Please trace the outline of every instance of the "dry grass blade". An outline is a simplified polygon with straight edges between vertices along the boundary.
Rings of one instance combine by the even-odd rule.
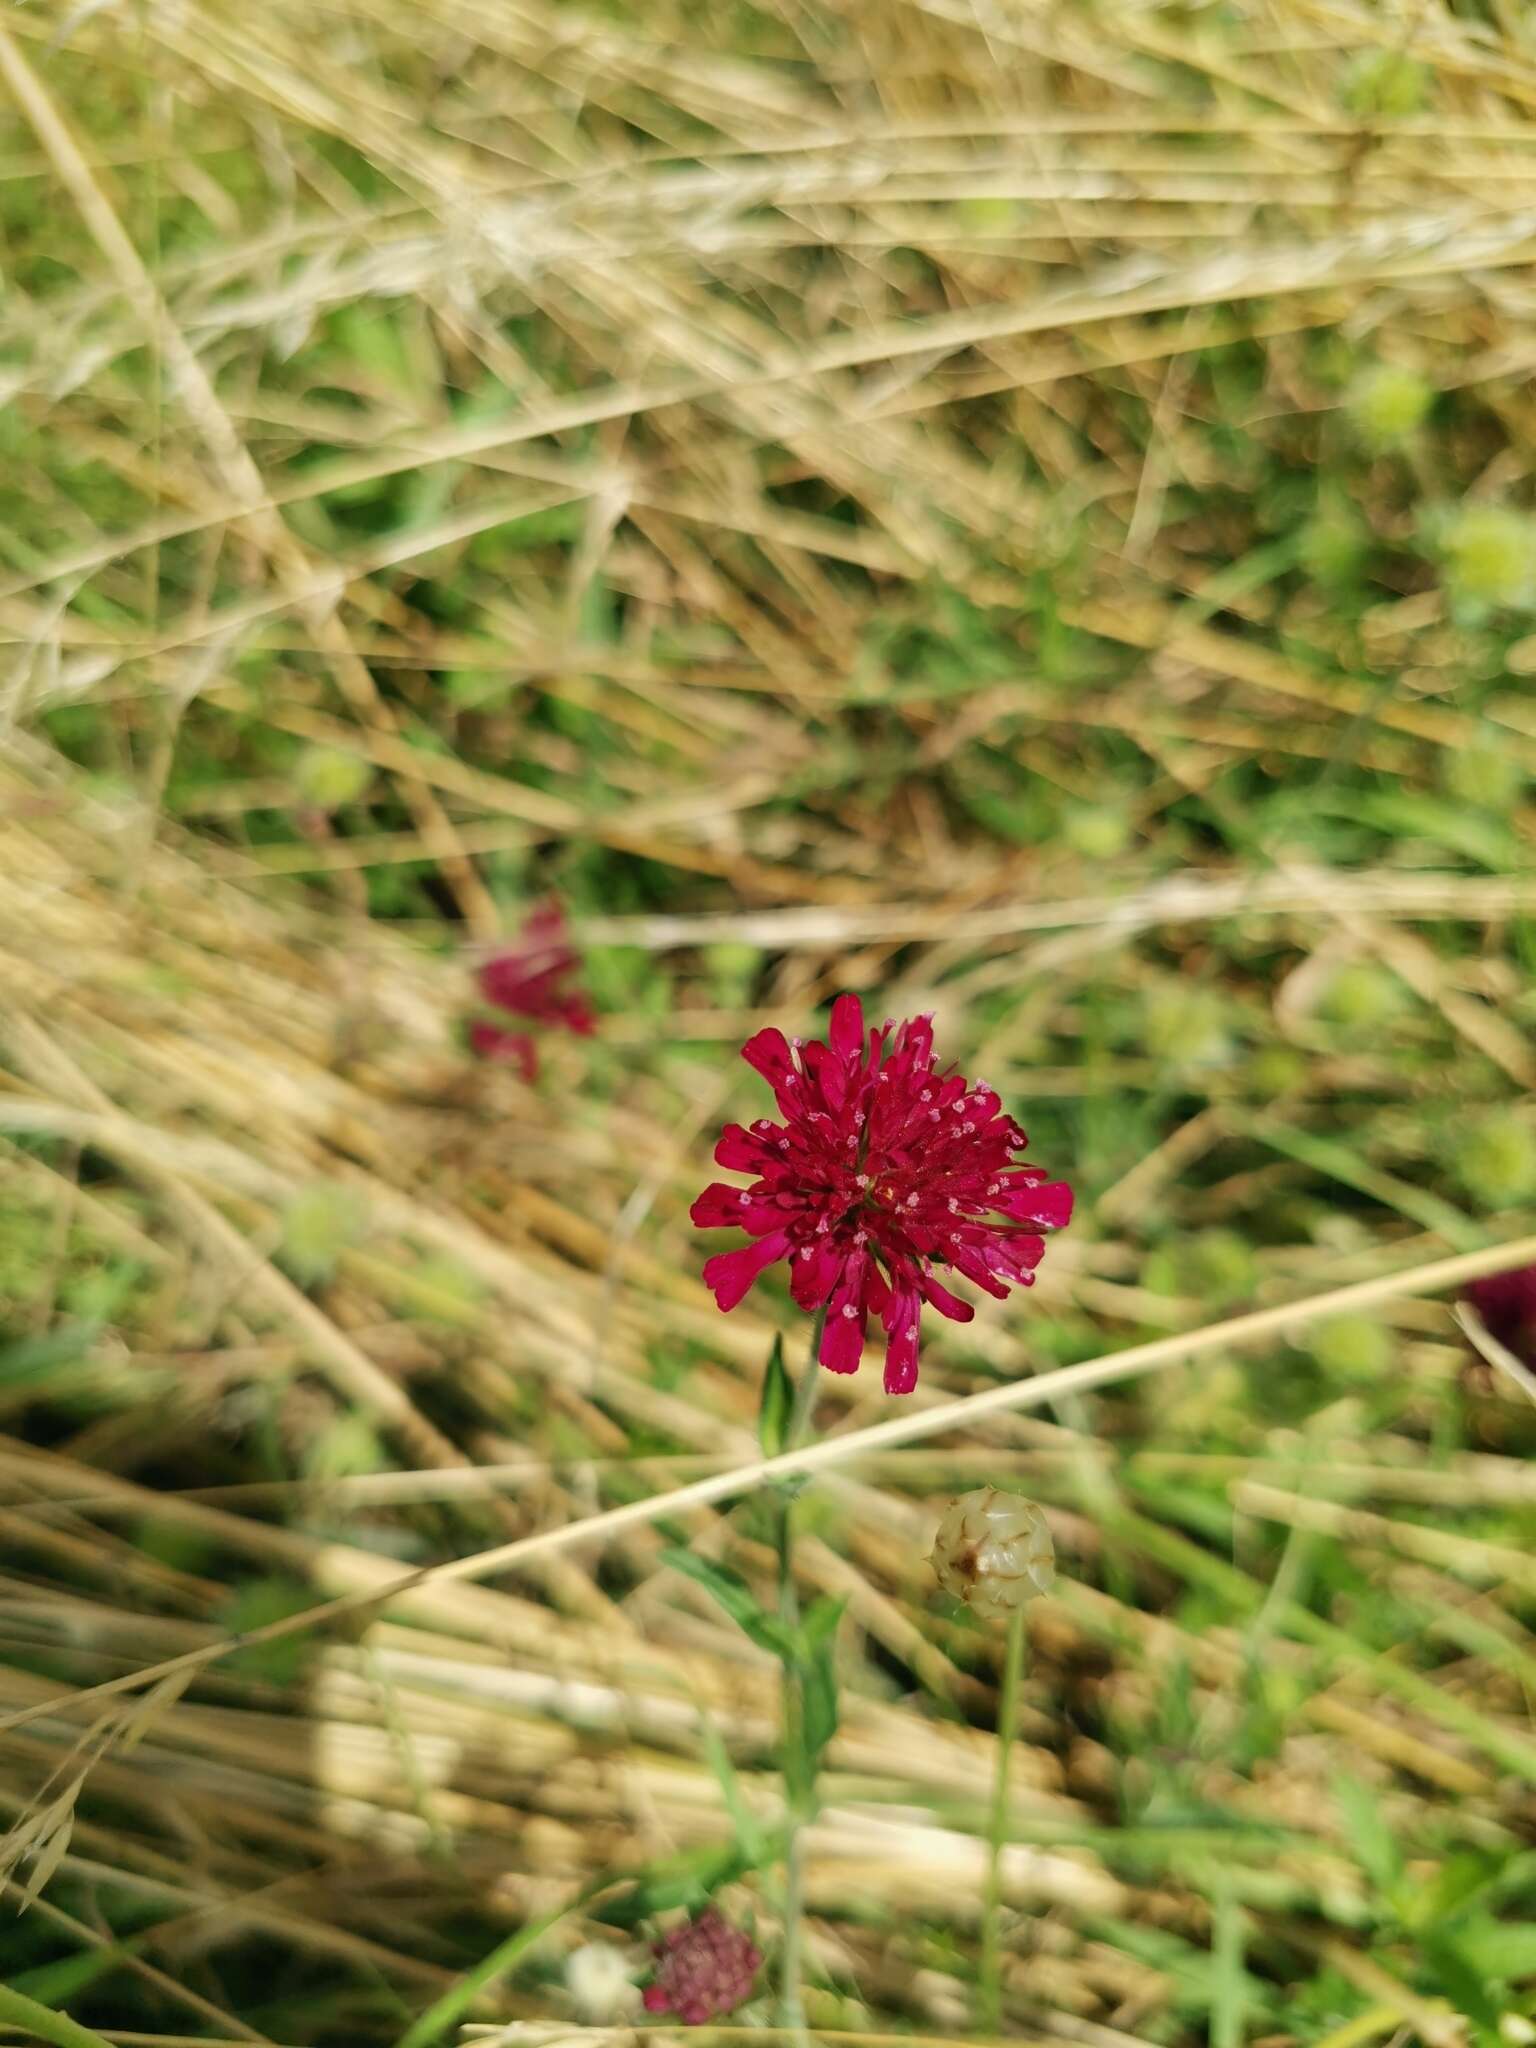
[[[268,1623],[241,1636],[83,1689],[71,1696],[75,1703],[105,1697],[209,1664],[241,1648],[280,1639],[426,1586],[484,1577],[589,1543],[606,1542],[618,1534],[698,1506],[710,1505],[783,1478],[807,1476],[855,1462],[863,1451],[886,1450],[950,1430],[973,1427],[988,1418],[1044,1405],[1262,1338],[1276,1331],[1401,1297],[1430,1294],[1536,1261],[1535,1237],[1359,1282],[1321,1295],[1231,1319],[1196,1332],[1157,1340],[1008,1386],[893,1418],[718,1474],[463,1558],[400,1573],[385,1588],[329,1601],[299,1616]],[[26,1725],[62,1703],[49,1701],[0,1719],[0,1732]]]
[[[1504,1375],[1532,1401],[1536,1403],[1536,1376],[1522,1360],[1493,1334],[1470,1304],[1462,1303],[1455,1310],[1456,1320],[1476,1350],[1498,1371]]]

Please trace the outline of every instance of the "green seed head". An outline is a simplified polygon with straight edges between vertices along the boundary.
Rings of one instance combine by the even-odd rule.
[[[423,1258],[411,1269],[409,1299],[425,1318],[453,1325],[474,1323],[487,1297],[486,1285],[475,1272],[446,1256],[434,1255]]]
[[[1252,1249],[1238,1233],[1223,1229],[1213,1229],[1198,1233],[1187,1241],[1186,1253],[1193,1292],[1208,1302],[1224,1302],[1244,1299],[1252,1295],[1257,1286],[1258,1270]]]
[[[1123,810],[1114,807],[1081,805],[1068,808],[1062,822],[1063,837],[1072,850],[1086,858],[1096,860],[1112,858],[1124,850],[1130,834],[1130,822]]]
[[[745,942],[724,940],[709,944],[703,950],[703,962],[711,984],[724,1001],[744,1001],[761,970],[764,956],[761,948]]]
[[[1142,1284],[1148,1291],[1165,1296],[1186,1297],[1214,1306],[1250,1298],[1257,1286],[1258,1272],[1252,1249],[1238,1233],[1223,1229],[1211,1229],[1157,1246],[1148,1256],[1142,1271]]]
[[[1426,65],[1392,49],[1362,52],[1351,64],[1341,84],[1340,99],[1345,110],[1358,118],[1405,118],[1419,111],[1424,104],[1430,77]]]
[[[1390,1331],[1378,1321],[1362,1315],[1347,1315],[1334,1318],[1320,1326],[1311,1337],[1310,1350],[1324,1372],[1345,1380],[1376,1379],[1386,1371],[1391,1355]]]
[[[1172,985],[1149,991],[1143,1009],[1143,1041],[1149,1056],[1180,1066],[1220,1064],[1232,1049],[1225,1025],[1227,1011],[1217,991],[1203,988]]]
[[[952,1501],[941,1519],[930,1559],[941,1588],[984,1620],[1004,1620],[1035,1597],[1051,1592],[1056,1581],[1054,1544],[1043,1510],[1023,1497],[988,1487],[969,1492]]]
[[[295,770],[295,781],[299,796],[306,804],[322,810],[333,810],[357,801],[366,793],[373,781],[373,769],[366,761],[352,753],[320,745],[307,747],[299,757]]]
[[[1299,540],[1301,567],[1312,581],[1333,587],[1350,585],[1359,579],[1369,554],[1370,535],[1357,518],[1342,509],[1331,508],[1317,514],[1302,528]]]
[[[1504,814],[1512,807],[1522,792],[1526,779],[1521,763],[1509,753],[1495,746],[1480,744],[1445,753],[1441,758],[1441,781],[1447,794],[1481,810]]]
[[[1500,1110],[1480,1117],[1463,1132],[1455,1151],[1456,1171],[1464,1189],[1477,1202],[1495,1210],[1518,1204],[1536,1191],[1536,1135],[1527,1124],[1517,1121],[1509,1110]]]
[[[1243,1070],[1243,1078],[1249,1093],[1262,1100],[1272,1100],[1290,1093],[1301,1086],[1305,1079],[1307,1070],[1305,1058],[1289,1045],[1272,1045],[1261,1048],[1253,1054]]]
[[[1321,1003],[1323,1014],[1334,1023],[1355,1031],[1378,1027],[1404,1008],[1404,989],[1394,974],[1373,961],[1359,960],[1342,966],[1328,984]]]
[[[367,1228],[367,1211],[360,1197],[350,1189],[328,1184],[317,1184],[296,1194],[282,1213],[281,1262],[300,1280],[311,1284],[329,1279],[343,1252],[361,1239]]]
[[[1413,370],[1393,365],[1380,365],[1364,373],[1351,387],[1347,404],[1350,419],[1361,439],[1371,448],[1386,449],[1406,443],[1423,422],[1434,395],[1428,383]]]
[[[957,224],[968,231],[985,234],[1005,233],[1017,226],[1023,212],[1018,201],[1004,197],[976,196],[957,200],[954,211]]]
[[[304,1453],[305,1470],[317,1479],[335,1479],[382,1470],[389,1462],[376,1431],[366,1417],[352,1413],[340,1414],[310,1441]]]
[[[1444,531],[1443,546],[1446,585],[1453,600],[1478,606],[1524,606],[1536,595],[1536,525],[1528,516],[1504,505],[1466,505],[1453,514]]]

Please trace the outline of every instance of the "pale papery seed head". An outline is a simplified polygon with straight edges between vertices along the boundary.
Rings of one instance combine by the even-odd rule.
[[[941,1518],[930,1558],[941,1587],[984,1619],[1005,1619],[1036,1596],[1051,1592],[1055,1582],[1055,1552],[1049,1526],[1041,1509],[1027,1498],[988,1487],[966,1493],[952,1501]]]

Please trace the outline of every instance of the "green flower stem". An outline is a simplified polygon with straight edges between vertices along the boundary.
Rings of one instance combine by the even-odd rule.
[[[978,1995],[978,2025],[983,2032],[995,2036],[1001,2029],[1001,1960],[1000,1927],[1002,1897],[1001,1870],[1002,1854],[1009,1830],[1009,1764],[1016,1731],[1024,1654],[1026,1608],[1021,1604],[1009,1619],[998,1715],[996,1768],[990,1819],[988,1875],[983,1907]]]
[[[804,1906],[804,1865],[802,1825],[809,1816],[813,1787],[808,1781],[810,1768],[806,1748],[801,1676],[796,1664],[786,1657],[782,1666],[782,1735],[786,1791],[784,1918],[778,2023],[802,2040],[805,2032],[802,1986],[802,1925]],[[795,1493],[781,1490],[778,1531],[779,1617],[789,1631],[797,1627],[799,1612],[793,1561]],[[827,1313],[824,1307],[814,1318],[806,1364],[795,1393],[785,1448],[792,1451],[803,1441],[814,1403],[820,1369],[818,1356]]]

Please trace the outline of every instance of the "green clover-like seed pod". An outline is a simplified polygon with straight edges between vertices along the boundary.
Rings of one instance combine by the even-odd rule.
[[[931,1559],[941,1587],[983,1619],[1004,1619],[1037,1595],[1048,1593],[1056,1581],[1054,1547],[1046,1517],[1036,1503],[987,1486],[954,1499],[940,1521]]]

